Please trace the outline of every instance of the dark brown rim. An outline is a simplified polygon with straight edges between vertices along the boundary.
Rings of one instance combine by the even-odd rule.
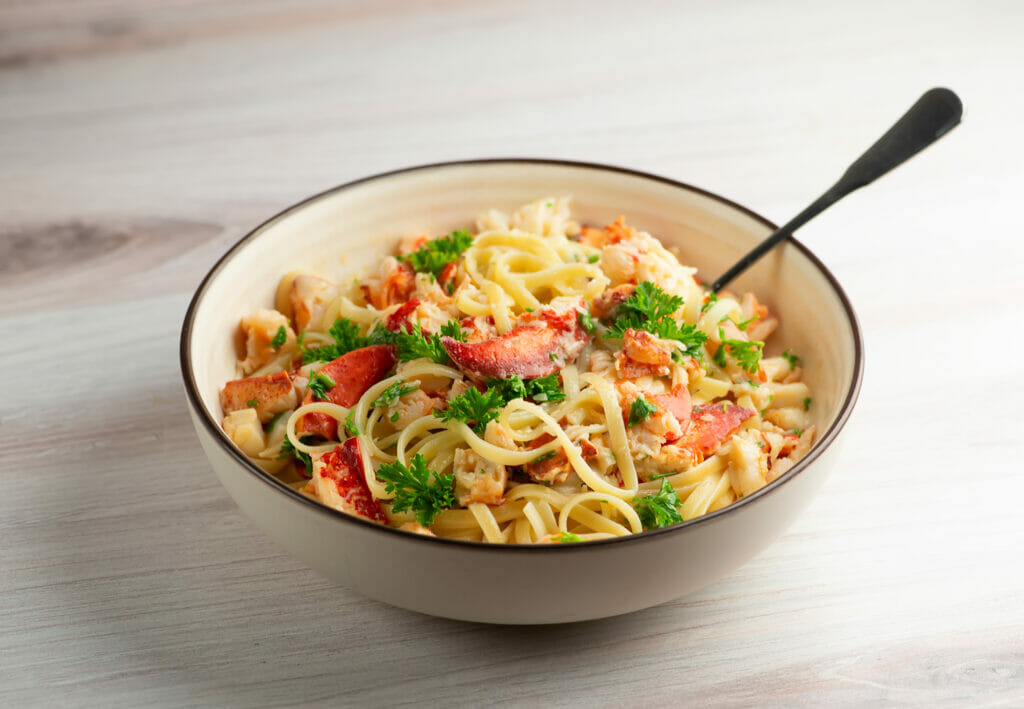
[[[193,368],[188,356],[195,313],[210,283],[237,252],[270,225],[320,198],[376,180],[414,172],[473,165],[518,164],[561,166],[618,173],[655,181],[705,196],[747,215],[774,231],[778,226],[749,209],[717,194],[665,177],[623,167],[579,161],[530,158],[488,158],[434,163],[394,170],[351,181],[316,194],[287,208],[263,222],[244,236],[221,257],[203,279],[190,302],[182,327],[179,350],[180,362],[187,398],[209,432],[232,457],[252,474],[293,501],[347,524],[357,525],[415,543],[452,545],[486,553],[566,553],[572,551],[595,550],[609,544],[641,543],[662,535],[680,533],[693,526],[707,524],[763,500],[808,468],[831,445],[847,422],[859,395],[864,368],[863,343],[859,323],[848,297],[830,270],[803,244],[791,237],[790,241],[824,276],[842,303],[852,333],[854,346],[854,377],[847,395],[834,422],[808,454],[784,475],[757,491],[721,509],[676,525],[611,539],[572,544],[523,545],[465,541],[413,534],[344,513],[322,505],[291,488],[249,461],[227,438],[220,427],[208,414],[196,388]]]

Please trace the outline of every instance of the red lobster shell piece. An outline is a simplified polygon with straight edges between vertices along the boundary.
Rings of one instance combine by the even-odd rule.
[[[352,407],[370,387],[385,377],[395,364],[395,348],[390,345],[373,345],[348,352],[327,364],[318,372],[329,376],[336,384],[326,391],[328,401],[346,407]],[[311,413],[304,416],[297,423],[296,430],[301,435],[319,435],[329,440],[337,438],[337,422],[333,417],[319,413]],[[312,392],[307,390],[302,404],[312,403],[313,399]]]
[[[684,435],[680,444],[696,449],[706,456],[714,452],[727,439],[736,432],[745,420],[754,415],[754,411],[734,404],[723,403],[700,406],[693,409],[691,425]]]
[[[318,492],[325,503],[341,508],[350,514],[357,515],[386,525],[387,519],[379,502],[374,499],[368,488],[359,445],[358,439],[353,437],[348,439],[332,451],[325,454],[319,463],[323,466],[318,471],[320,479],[317,486]]]
[[[441,341],[451,359],[461,370],[481,378],[506,378],[517,375],[524,379],[541,377],[553,374],[575,359],[590,336],[577,324],[577,310],[571,310],[560,315],[550,311],[539,312],[535,320],[520,326],[503,335],[483,342],[465,343],[446,336]]]

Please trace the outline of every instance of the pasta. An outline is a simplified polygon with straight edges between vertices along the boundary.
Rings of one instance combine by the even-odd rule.
[[[408,236],[372,271],[345,288],[317,274],[293,272],[281,278],[274,307],[241,318],[238,378],[226,383],[221,393],[224,432],[253,462],[301,492],[333,508],[414,533],[490,543],[567,543],[619,537],[685,521],[724,507],[784,474],[810,449],[816,433],[808,412],[812,401],[797,355],[765,356],[764,346],[778,321],[753,294],[711,293],[657,239],[618,220],[604,227],[582,226],[572,219],[568,198],[538,200],[509,215],[492,209],[478,218],[476,234],[461,230],[440,237]]]

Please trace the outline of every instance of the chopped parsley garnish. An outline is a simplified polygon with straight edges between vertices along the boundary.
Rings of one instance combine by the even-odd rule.
[[[801,362],[800,356],[791,353],[788,349],[780,355],[789,363],[791,370],[796,368]]]
[[[394,405],[401,396],[415,391],[419,388],[419,384],[407,384],[403,381],[397,381],[386,388],[376,400],[370,405],[374,407],[386,407]]]
[[[371,345],[371,338],[359,335],[359,326],[347,318],[338,318],[328,331],[335,341],[335,345],[326,345],[314,348],[302,348],[302,358],[304,365],[317,361],[331,361],[347,353]]]
[[[683,504],[675,490],[666,478],[662,478],[661,487],[656,495],[637,498],[633,504],[645,529],[655,529],[683,522],[683,518],[678,508]]]
[[[705,314],[718,301],[718,297],[716,293],[709,291],[704,302],[701,307],[700,312]]]
[[[551,538],[551,542],[562,543],[574,543],[583,542],[583,539],[579,536],[573,533],[563,531]]]
[[[328,375],[321,371],[313,374],[308,383],[308,388],[313,394],[315,399],[327,399],[327,390],[337,385],[336,382]]]
[[[553,450],[536,457],[531,461],[531,465],[532,464],[540,463],[553,458],[557,454]]]
[[[597,254],[592,254],[588,256],[588,263],[592,263],[590,264],[596,263],[600,260],[600,256]]]
[[[723,369],[726,365],[726,352],[733,357],[742,369],[749,374],[754,374],[758,372],[764,343],[760,341],[747,341],[725,338],[723,329],[719,326],[719,335],[721,344],[713,357],[714,362]]]
[[[269,343],[270,345],[275,351],[280,349],[285,343],[287,339],[286,329],[283,325],[278,328],[276,333]]]
[[[740,331],[745,331],[750,323],[759,318],[759,316],[755,315],[750,318],[743,320],[739,322],[732,321]]]
[[[806,412],[810,408],[812,401],[811,397],[806,397],[803,401],[803,408]]]
[[[793,432],[795,435],[799,437],[803,435],[803,429],[794,429]]]
[[[439,364],[446,365],[450,362],[448,355],[440,340],[440,336],[437,332],[429,336],[423,333],[421,326],[418,322],[413,327],[412,332],[401,331],[397,332],[390,332],[383,337],[389,342],[397,347],[397,357],[399,361],[405,362],[421,358],[427,358]]]
[[[453,489],[453,474],[441,475],[433,472],[427,466],[426,459],[420,454],[415,454],[407,467],[399,462],[382,464],[377,472],[377,477],[385,483],[385,492],[394,496],[392,509],[396,512],[412,510],[421,525],[429,527],[442,510],[455,506],[457,502]],[[433,474],[434,482],[429,481]]]
[[[273,430],[277,423],[286,413],[289,414],[292,412],[280,412],[272,417],[264,426],[264,431],[269,432]]]
[[[460,322],[456,320],[450,320],[442,326],[440,332],[441,336],[448,336],[458,341],[462,342],[466,342],[466,335],[462,330]]]
[[[433,411],[434,416],[445,422],[456,420],[471,426],[476,433],[482,434],[489,422],[498,419],[500,409],[506,404],[499,389],[490,389],[484,394],[475,388],[471,387],[464,393],[451,399],[446,409]]]
[[[354,420],[354,410],[350,410],[346,418],[344,425],[344,430],[347,436],[351,438],[359,435],[359,431]]]
[[[259,404],[258,400],[256,399],[251,399],[246,402],[246,407],[251,408],[257,408]]]
[[[592,316],[588,312],[579,311],[577,315],[578,324],[586,333],[593,334],[596,330],[596,325]]]
[[[458,260],[461,254],[471,245],[473,238],[466,230],[456,230],[445,236],[429,241],[416,251],[409,254],[402,255],[397,258],[407,263],[417,272],[428,273],[435,278],[439,276],[441,272],[448,264]]]
[[[295,449],[290,439],[286,435],[280,446],[279,451],[278,460],[282,460],[290,458],[296,459],[303,463],[305,467],[305,476],[312,479],[313,468],[310,454]],[[305,444],[310,444],[315,439],[311,436],[305,436],[298,439]]]
[[[553,374],[543,377],[526,380],[521,379],[517,374],[505,379],[491,379],[487,381],[488,391],[495,390],[500,392],[503,406],[514,399],[519,398],[528,398],[538,402],[551,402],[565,400],[565,394],[560,387],[557,374]]]
[[[641,423],[658,410],[657,406],[647,401],[642,394],[631,402],[628,420],[630,427]]]
[[[681,344],[683,354],[693,357],[699,356],[701,347],[707,339],[705,334],[694,325],[677,323],[671,316],[684,304],[681,297],[668,295],[658,286],[648,281],[644,281],[637,285],[632,295],[619,306],[618,314],[607,332],[606,337],[623,338],[627,329],[645,330],[662,339],[673,340]]]

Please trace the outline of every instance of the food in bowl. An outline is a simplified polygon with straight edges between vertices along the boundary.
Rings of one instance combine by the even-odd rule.
[[[582,226],[571,218],[568,199],[544,199],[526,205],[509,216],[492,209],[478,218],[475,232],[456,230],[442,236],[409,235],[369,273],[342,285],[310,272],[287,272],[278,285],[275,307],[243,316],[239,326],[238,378],[226,383],[220,393],[223,430],[250,460],[303,493],[334,509],[418,534],[496,543],[564,543],[608,539],[680,523],[725,507],[781,476],[808,452],[817,434],[808,414],[812,398],[796,354],[764,355],[765,344],[779,322],[753,294],[710,293],[654,236],[630,227],[622,217],[606,226]]]

